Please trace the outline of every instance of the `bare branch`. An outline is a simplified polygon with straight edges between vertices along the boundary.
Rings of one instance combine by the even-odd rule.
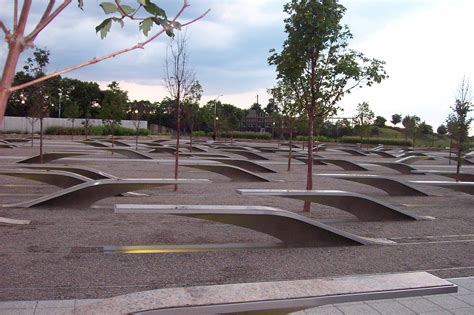
[[[83,63],[73,66],[64,69],[42,77],[28,82],[23,84],[11,87],[8,90],[10,93],[15,91],[20,90],[59,75],[97,63],[107,59],[112,58],[130,51],[137,49],[142,49],[150,42],[165,32],[165,29],[163,28],[145,42],[134,44],[136,45],[96,58],[92,59]],[[197,21],[205,16],[210,10],[207,10],[205,13],[194,19],[182,25],[184,26],[188,25]],[[176,21],[188,5],[185,0],[183,6],[181,9],[176,15],[173,21]],[[67,4],[72,0],[66,0],[62,5]],[[55,12],[60,8],[59,6]],[[52,17],[55,13],[53,11]]]
[[[27,42],[32,43],[35,39],[38,34],[60,13],[61,13],[63,9],[67,7],[71,2],[71,0],[64,0],[64,2],[55,9],[52,13],[47,16],[43,16],[32,32],[28,35],[25,38]],[[48,5],[48,9],[51,2],[51,0],[49,4]]]
[[[4,24],[3,21],[0,20],[0,29],[2,29],[2,30],[5,34],[6,37],[8,37],[10,33],[9,31]]]
[[[13,21],[13,29],[15,30],[17,28],[18,22],[18,0],[15,0],[14,3]]]
[[[50,0],[47,7],[46,8],[40,20],[40,24],[42,22],[48,17],[52,10],[54,6],[55,2],[55,0]]]

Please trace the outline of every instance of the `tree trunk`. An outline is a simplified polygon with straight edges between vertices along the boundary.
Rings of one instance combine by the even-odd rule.
[[[460,172],[462,161],[461,156],[462,152],[461,147],[461,141],[459,138],[458,143],[457,159],[456,172],[456,182],[459,182],[460,180]]]
[[[74,127],[75,119],[72,119],[72,127],[71,138],[72,142],[74,139],[74,135],[75,131]]]
[[[193,142],[193,123],[191,123],[190,126],[190,143],[189,148],[190,152],[192,152]]]
[[[34,120],[32,117],[31,126],[31,148],[33,148],[34,144]]]
[[[180,91],[178,87],[178,91],[176,99],[176,143],[175,160],[174,179],[178,179],[179,158],[179,154],[180,134]],[[174,185],[174,191],[177,191],[178,187],[177,185]]]
[[[41,117],[40,120],[40,164],[43,164],[43,117]]]
[[[312,190],[313,188],[313,150],[312,152],[313,146],[313,141],[312,137],[314,124],[314,119],[313,110],[312,110],[308,112],[308,137],[307,148],[308,152],[307,175],[307,181],[306,190]],[[305,201],[303,211],[305,212],[309,212],[311,207],[311,202],[309,201]]]
[[[23,38],[26,25],[32,1],[30,0],[23,1],[24,2],[19,21],[18,26],[14,29],[13,36],[8,43],[8,53],[5,61],[5,65],[0,83],[0,123],[3,122],[4,115],[8,99],[11,94],[9,90],[12,85],[16,71],[16,69],[21,53],[25,50]]]
[[[287,171],[291,171],[291,167],[292,151],[292,143],[293,129],[292,122],[290,119],[289,141],[289,147],[288,162],[288,166]]]

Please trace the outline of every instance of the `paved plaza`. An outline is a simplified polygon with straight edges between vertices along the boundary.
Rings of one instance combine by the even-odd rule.
[[[284,153],[258,152],[269,160],[253,161],[277,172],[257,173],[269,182],[233,181],[217,173],[184,166],[180,166],[180,179],[209,179],[212,183],[182,184],[175,193],[172,186],[140,190],[140,194],[110,197],[99,201],[90,207],[50,207],[28,208],[0,207],[0,217],[32,221],[29,225],[0,224],[0,314],[52,314],[68,312],[87,303],[127,293],[165,288],[233,283],[309,279],[350,275],[419,271],[426,271],[460,285],[457,294],[329,305],[300,312],[308,314],[474,314],[474,233],[473,195],[440,187],[420,184],[410,184],[429,196],[392,196],[377,188],[328,176],[314,176],[314,189],[346,191],[365,195],[416,216],[436,218],[432,220],[404,221],[362,221],[347,212],[331,207],[313,203],[310,214],[302,212],[303,201],[272,196],[241,196],[237,189],[305,189],[306,164],[293,159],[292,172],[286,172],[287,160]],[[115,204],[264,206],[287,210],[358,236],[390,241],[393,245],[310,247],[286,246],[272,236],[237,226],[193,218],[169,215],[134,213],[114,213]],[[132,159],[58,137],[45,141],[45,151],[88,151],[85,155],[56,160],[49,164],[93,168],[120,178],[173,178],[172,156],[165,153],[149,153],[143,145],[138,151],[154,157],[148,160]],[[345,159],[369,169],[358,173],[379,175],[399,181],[453,180],[437,174],[421,174],[403,175],[396,171],[370,162],[386,162],[391,160],[378,155],[356,156],[337,150],[326,150],[318,153],[328,159]],[[30,200],[59,191],[59,187],[21,178],[0,175],[0,204],[7,205]],[[38,154],[38,147],[25,143],[14,149],[0,149],[0,169],[19,169],[26,166],[15,162]],[[418,161],[410,166],[420,170],[454,171],[454,165],[450,165],[445,152],[429,152],[435,159]],[[314,174],[354,174],[335,165],[314,165]],[[209,149],[210,153],[225,154],[239,160],[243,156],[216,149]],[[184,157],[182,162],[202,161],[202,157]],[[463,172],[474,174],[474,166],[463,166]],[[112,250],[125,246],[132,248],[128,251]],[[147,250],[132,250],[136,246],[146,246]]]

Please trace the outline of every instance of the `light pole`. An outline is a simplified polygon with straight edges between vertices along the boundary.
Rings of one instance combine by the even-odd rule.
[[[213,134],[214,132],[213,140],[215,140],[217,136],[216,127],[218,118],[217,115],[217,102],[220,97],[224,95],[220,94],[214,101],[214,121]]]
[[[58,105],[58,118],[61,118],[61,103],[62,91],[63,90],[59,89],[58,96],[59,96]]]

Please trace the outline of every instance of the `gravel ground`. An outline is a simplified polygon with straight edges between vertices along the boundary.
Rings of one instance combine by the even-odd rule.
[[[180,168],[180,178],[209,178],[213,184],[181,185],[176,193],[170,187],[144,191],[149,197],[114,197],[105,199],[86,209],[38,209],[0,208],[0,216],[11,218],[32,220],[31,225],[21,226],[0,225],[0,300],[70,299],[101,298],[148,289],[181,286],[313,278],[340,275],[427,270],[442,277],[474,276],[474,229],[473,196],[441,188],[419,185],[420,189],[433,195],[429,197],[390,197],[383,191],[361,184],[329,178],[314,177],[315,189],[337,189],[366,194],[416,214],[437,217],[434,221],[398,222],[360,222],[348,213],[332,208],[313,204],[311,213],[301,213],[302,202],[278,197],[240,196],[235,190],[241,188],[304,189],[306,169],[305,164],[295,161],[291,172],[286,172],[286,157],[282,154],[262,153],[272,160],[258,163],[279,171],[274,174],[260,174],[275,181],[267,183],[235,183],[220,175],[184,167]],[[296,212],[349,232],[362,236],[392,239],[398,243],[393,246],[367,246],[320,248],[272,248],[278,239],[242,228],[195,219],[165,215],[127,214],[113,214],[113,204],[153,204],[250,205],[271,206]],[[173,159],[169,154],[152,154],[156,160],[129,160],[118,154],[105,153],[81,144],[72,144],[64,139],[48,139],[44,151],[91,150],[92,155],[55,161],[55,165],[69,165],[91,167],[123,178],[173,178],[173,167],[160,161]],[[95,249],[103,246],[142,245],[226,244],[259,244],[259,248],[252,247],[227,251],[171,252],[148,254],[105,254]],[[59,190],[57,187],[19,178],[0,176],[0,204],[7,204],[31,199]],[[20,168],[15,161],[38,153],[38,148],[20,144],[16,149],[0,149],[0,169]],[[366,164],[371,172],[359,172],[384,175],[402,180],[451,180],[437,175],[400,175],[387,168]],[[421,169],[454,170],[442,153],[435,153],[436,161],[419,161],[414,166]],[[370,161],[394,161],[376,156],[356,157],[337,151],[322,151],[324,157],[347,159],[359,163]],[[314,166],[314,173],[342,173],[341,169],[335,166]],[[464,167],[465,172],[474,173],[474,167]]]

